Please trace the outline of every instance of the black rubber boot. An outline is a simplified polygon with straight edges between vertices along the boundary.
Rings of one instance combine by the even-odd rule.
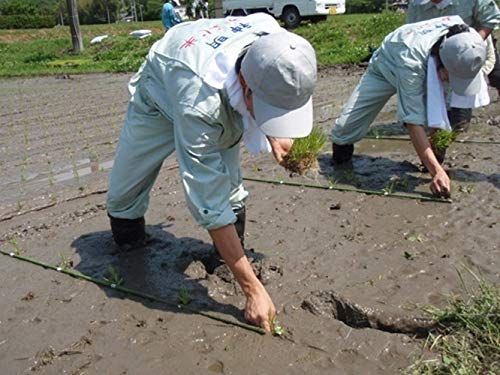
[[[351,144],[344,145],[340,145],[333,143],[332,144],[332,165],[340,165],[345,164],[351,161],[354,149],[354,146]]]
[[[234,224],[236,230],[242,246],[244,249],[244,239],[245,227],[246,215],[246,211],[245,206],[241,208],[236,210],[234,210],[234,212],[237,218],[236,222]]]
[[[123,247],[127,247],[131,248],[145,245],[146,240],[145,221],[144,217],[133,219],[127,219],[115,218],[108,214],[108,216],[110,219],[111,228],[114,240],[118,246]]]
[[[452,130],[458,133],[463,133],[468,131],[470,124],[472,116],[472,109],[468,108],[451,108],[448,112],[448,116]]]
[[[445,159],[446,155],[446,149],[438,150],[437,150],[433,148],[433,151],[438,162],[442,165]]]
[[[236,217],[236,221],[234,224],[237,234],[243,249],[244,249],[244,237],[245,227],[246,215],[246,211],[245,206],[241,208],[232,211],[235,213]],[[213,246],[217,253],[219,253],[215,244],[214,242]]]

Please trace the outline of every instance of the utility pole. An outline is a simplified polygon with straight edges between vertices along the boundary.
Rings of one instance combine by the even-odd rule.
[[[143,22],[143,5],[141,4],[139,4],[140,16],[141,22]]]
[[[137,11],[136,7],[136,3],[135,0],[131,0],[131,5],[132,15],[134,19],[135,22],[138,22]]]
[[[78,53],[84,50],[82,36],[80,30],[79,18],[76,0],[67,0],[68,11],[69,15],[69,21],[72,40],[73,48],[73,53]]]
[[[109,7],[109,3],[108,0],[103,1],[105,2],[106,13],[108,24],[110,24],[111,23]]]
[[[215,14],[215,18],[222,18],[224,17],[223,12],[222,0],[215,0],[214,2]]]

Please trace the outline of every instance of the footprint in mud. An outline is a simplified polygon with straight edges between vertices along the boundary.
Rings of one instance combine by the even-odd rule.
[[[317,316],[326,316],[343,322],[347,325],[353,328],[372,328],[386,332],[395,333],[413,334],[419,336],[426,336],[430,330],[435,327],[435,322],[428,318],[413,316],[396,316],[388,314],[370,307],[362,306],[347,299],[332,291],[315,291],[305,298],[301,305],[302,309],[306,310]]]

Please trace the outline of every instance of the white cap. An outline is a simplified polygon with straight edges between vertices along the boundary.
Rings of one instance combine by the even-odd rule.
[[[475,95],[480,91],[481,85],[481,71],[486,59],[486,44],[482,37],[474,30],[470,28],[470,31],[457,34],[445,39],[440,47],[439,55],[444,66],[447,70],[451,87],[456,94],[468,96]]]
[[[417,5],[422,5],[426,4],[430,2],[430,0],[413,0],[413,4],[419,6]]]
[[[314,50],[307,40],[297,35],[287,31],[283,31],[262,36],[251,45],[242,62],[241,72],[247,84],[252,91],[255,117],[256,123],[266,135],[279,138],[294,138],[305,137],[311,132],[313,120],[312,94],[316,83],[316,59]]]

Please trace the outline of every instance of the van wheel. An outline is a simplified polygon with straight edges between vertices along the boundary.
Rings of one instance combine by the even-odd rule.
[[[232,13],[231,15],[234,16],[238,16],[236,17],[242,16],[246,16],[246,14],[244,10],[242,9],[235,9]]]
[[[301,19],[298,9],[292,6],[290,6],[285,8],[282,14],[281,18],[284,23],[286,28],[288,29],[292,29],[297,27],[300,23]]]

